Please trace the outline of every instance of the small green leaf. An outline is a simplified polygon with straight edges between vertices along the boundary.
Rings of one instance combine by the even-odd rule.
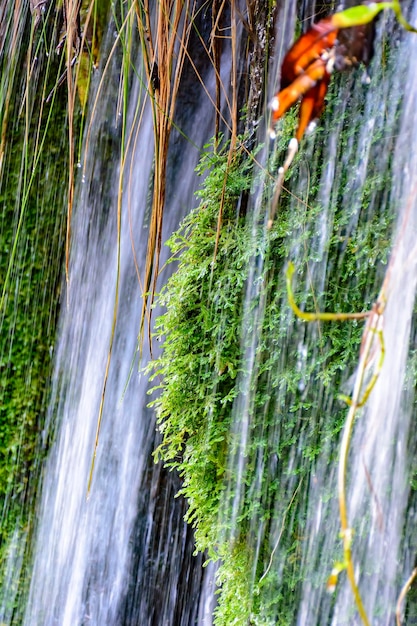
[[[338,28],[348,28],[366,24],[372,22],[379,13],[385,9],[394,9],[394,2],[383,2],[377,3],[375,2],[368,5],[361,5],[349,8],[344,11],[337,13],[332,16],[332,23]]]

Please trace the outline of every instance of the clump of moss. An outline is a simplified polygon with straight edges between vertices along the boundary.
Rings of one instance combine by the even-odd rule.
[[[342,188],[332,196],[326,209],[327,241],[320,243],[323,208],[320,202],[321,175],[326,165],[318,132],[308,198],[283,193],[275,224],[269,233],[240,214],[242,199],[250,190],[253,158],[238,153],[229,170],[226,152],[205,153],[199,171],[210,170],[199,193],[200,203],[169,241],[177,267],[159,299],[166,311],[157,322],[157,333],[163,342],[163,353],[152,366],[159,393],[155,403],[162,440],[154,455],[180,474],[183,481],[181,492],[189,504],[187,519],[195,528],[196,550],[207,552],[209,559],[221,559],[217,575],[219,596],[215,624],[294,624],[302,580],[316,576],[300,558],[307,526],[308,484],[312,464],[325,451],[330,464],[336,460],[338,434],[344,423],[345,408],[336,395],[355,367],[363,326],[359,323],[306,324],[294,318],[287,301],[284,275],[287,260],[297,260],[296,299],[305,310],[350,311],[368,309],[377,292],[391,237],[392,219],[384,203],[378,203],[389,172],[389,163],[362,188],[362,212],[356,216],[357,207],[345,205]],[[298,157],[289,173],[289,185],[296,191],[304,161]],[[224,199],[223,223],[217,233],[219,207]],[[233,460],[243,459],[239,473]],[[249,363],[246,353],[251,346],[254,351]],[[244,419],[247,437],[240,437]],[[271,165],[277,161],[277,154],[271,156]],[[256,264],[258,272],[249,271]]]
[[[26,93],[27,31],[24,31],[16,49],[10,52],[22,61],[16,65],[21,70],[8,78],[14,85],[8,102],[0,104],[0,115],[10,116],[5,138],[0,191],[0,273],[2,277],[0,323],[0,497],[2,503],[0,541],[0,604],[6,612],[3,616],[10,624],[20,623],[24,595],[29,581],[30,541],[33,532],[34,504],[42,464],[48,445],[43,434],[47,407],[60,294],[61,262],[63,258],[66,215],[66,195],[68,167],[66,93],[58,90],[49,106],[44,103],[45,96],[60,70],[58,58],[47,56],[40,43],[38,65]],[[43,37],[47,34],[44,29],[37,37]],[[26,94],[27,100],[21,101],[22,92]]]
[[[163,393],[154,402],[163,439],[154,456],[179,471],[183,479],[182,493],[187,498],[189,505],[187,520],[195,526],[197,550],[209,550],[214,557],[220,533],[216,521],[226,466],[231,409],[237,393],[236,378],[242,366],[239,339],[242,310],[242,296],[250,260],[254,252],[249,230],[236,208],[239,196],[250,188],[251,167],[237,156],[229,169],[226,150],[214,154],[208,145],[199,170],[202,174],[208,166],[212,168],[206,179],[204,191],[200,192],[201,205],[186,218],[180,231],[174,234],[169,243],[174,259],[179,256],[179,265],[158,300],[166,309],[166,313],[157,320],[158,336],[165,341],[163,354],[154,365],[153,379],[161,377]],[[224,196],[223,217],[218,243],[217,220],[222,195]]]

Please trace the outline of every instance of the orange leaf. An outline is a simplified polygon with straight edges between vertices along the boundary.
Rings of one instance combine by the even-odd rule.
[[[271,104],[272,112],[272,122],[277,122],[285,113],[298,99],[306,94],[322,80],[326,74],[326,60],[318,59],[310,65],[306,72],[298,76],[290,85],[279,92],[273,99]]]
[[[323,52],[331,49],[334,45],[336,40],[338,28],[333,24],[333,15],[315,24],[303,35],[296,41],[287,53],[282,64],[281,75],[281,85],[285,87],[292,83],[298,75],[307,70],[314,61],[320,58]]]

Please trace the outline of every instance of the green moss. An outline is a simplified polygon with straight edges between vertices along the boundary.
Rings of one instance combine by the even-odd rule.
[[[58,58],[51,58],[44,53],[43,32],[36,35],[41,39],[37,67],[27,92],[27,111],[21,100],[26,78],[27,33],[23,34],[20,48],[14,52],[22,59],[18,73],[13,77],[14,87],[9,104],[7,132],[0,190],[0,274],[1,278],[0,343],[0,491],[1,513],[0,548],[0,586],[5,597],[0,597],[0,604],[5,607],[11,624],[19,623],[21,598],[29,581],[27,570],[30,561],[29,540],[33,531],[34,499],[38,486],[41,464],[49,444],[42,437],[47,408],[59,297],[62,261],[65,247],[66,197],[68,167],[66,96],[65,90],[56,93],[51,104],[42,102],[60,71]],[[18,579],[10,580],[8,558],[15,559],[13,575]],[[0,113],[4,115],[6,104],[2,101]],[[19,561],[23,567],[19,574]]]
[[[156,363],[154,376],[163,376],[163,394],[155,403],[163,439],[156,453],[156,458],[162,458],[170,467],[178,469],[184,480],[182,490],[189,503],[187,519],[196,529],[197,549],[204,550],[217,544],[218,530],[216,522],[223,477],[226,468],[227,438],[230,425],[231,407],[237,394],[236,377],[241,366],[239,334],[242,311],[242,297],[249,260],[254,253],[249,230],[244,219],[236,214],[236,204],[240,193],[250,186],[250,167],[238,157],[227,172],[227,153],[213,154],[210,150],[204,155],[201,172],[209,165],[214,166],[206,180],[202,205],[187,218],[180,232],[173,236],[170,243],[174,256],[180,255],[179,265],[160,298],[160,303],[167,306],[167,313],[159,319],[157,325],[161,338],[165,336],[163,357]],[[223,184],[226,176],[226,189],[223,221],[216,257],[217,219]]]
[[[169,243],[178,266],[159,299],[166,311],[156,323],[164,347],[162,355],[153,365],[154,379],[159,381],[156,407],[162,441],[155,455],[183,477],[182,493],[189,504],[186,518],[195,528],[196,549],[221,562],[217,576],[219,595],[215,624],[294,624],[301,582],[309,576],[315,585],[323,585],[301,560],[302,542],[306,531],[307,489],[312,464],[325,450],[331,464],[336,459],[338,434],[344,423],[345,406],[336,398],[340,388],[354,371],[363,328],[361,323],[306,324],[295,319],[288,305],[284,277],[286,262],[296,254],[297,274],[295,283],[296,301],[306,310],[351,311],[368,309],[377,293],[390,242],[392,220],[384,202],[376,202],[384,195],[390,164],[371,174],[361,191],[361,211],[344,203],[345,172],[341,176],[341,186],[325,211],[330,236],[320,250],[316,244],[324,209],[320,203],[321,174],[326,166],[318,132],[308,196],[297,200],[284,192],[275,225],[265,238],[263,223],[256,226],[239,214],[240,196],[249,192],[253,161],[239,152],[227,172],[227,152],[205,152],[199,171],[210,170],[199,196],[201,205],[189,215]],[[304,160],[300,155],[292,167],[286,184],[297,190]],[[225,176],[226,184],[224,215],[215,259],[217,220]],[[270,168],[282,161],[282,148],[287,143],[285,127],[276,153],[271,156]],[[275,552],[277,521],[289,517],[284,526]],[[248,420],[247,440],[243,449],[240,435],[244,419]],[[251,363],[246,359],[255,332],[258,339]],[[256,259],[262,270],[254,279],[250,269]],[[237,457],[245,459],[240,477],[236,476]],[[347,121],[346,133],[353,137],[354,130]],[[255,296],[248,302],[245,297],[248,288]],[[293,120],[285,122],[291,134]],[[342,140],[339,150],[347,150]]]

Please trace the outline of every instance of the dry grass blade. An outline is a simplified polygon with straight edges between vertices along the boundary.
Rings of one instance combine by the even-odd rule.
[[[66,67],[68,98],[68,128],[69,150],[69,166],[68,189],[67,212],[66,253],[65,269],[67,283],[69,283],[69,259],[71,232],[71,223],[74,195],[74,156],[75,152],[74,141],[74,118],[75,96],[75,80],[73,76],[72,68],[81,46],[79,19],[79,14],[81,6],[81,0],[65,0],[63,5],[66,29]]]
[[[144,1],[136,4],[138,28],[141,38],[154,124],[155,161],[154,168],[151,220],[145,264],[143,287],[144,292],[139,337],[142,346],[145,319],[150,317],[149,309],[153,303],[159,269],[159,260],[162,241],[162,229],[166,190],[166,173],[169,139],[173,124],[176,101],[192,23],[195,12],[195,3],[190,0],[182,0],[178,2],[171,0],[160,0],[156,10],[155,25],[153,25],[149,0]]]
[[[21,40],[22,32],[24,28],[24,21],[22,18],[23,4],[22,0],[16,0],[12,13],[9,3],[4,3],[0,10],[0,53],[4,53],[4,49],[7,38],[8,31],[11,31],[10,43],[5,58],[5,62],[8,66],[8,68],[3,67],[2,76],[0,80],[0,116],[2,119],[1,128],[0,151],[0,178],[2,174],[6,145],[7,132],[11,109],[11,101],[14,88],[14,78],[16,75],[16,66],[19,57],[18,52],[18,46]]]
[[[221,53],[220,21],[224,11],[226,0],[213,0],[212,19],[213,23],[211,37],[211,47],[213,58],[213,67],[215,68],[216,82],[215,110],[216,114],[215,123],[215,133],[216,145],[218,141],[220,129],[220,115],[221,93],[220,65]]]
[[[125,52],[123,58],[122,71],[120,77],[120,87],[119,98],[121,103],[122,125],[121,148],[122,152],[118,186],[117,207],[117,264],[115,294],[113,310],[113,316],[110,339],[99,409],[94,443],[93,454],[89,475],[87,487],[87,500],[90,495],[101,428],[107,386],[114,343],[118,311],[121,268],[121,228],[123,185],[126,157],[132,135],[130,132],[128,139],[126,130],[127,104],[127,98],[128,92],[127,87],[130,62],[130,44],[125,47]],[[128,11],[118,36],[126,41],[130,41],[130,39],[133,11],[132,6]]]
[[[151,219],[143,282],[143,303],[140,323],[139,342],[142,347],[146,319],[148,319],[148,332],[150,333],[150,312],[154,297],[159,270],[159,260],[162,241],[162,230],[166,188],[166,171],[168,147],[179,86],[185,58],[195,67],[188,51],[188,42],[195,15],[195,3],[190,0],[179,2],[171,0],[160,0],[156,13],[154,26],[149,0],[137,4],[137,15],[139,32],[141,38],[154,124],[155,159]],[[230,132],[230,141],[228,159],[219,211],[215,255],[218,246],[228,174],[236,154],[238,114],[237,57],[238,52],[237,39],[237,14],[236,1],[232,0],[230,4],[231,20],[230,35],[232,64],[231,73],[232,100],[231,105],[226,97],[231,119],[231,126],[223,119]],[[220,105],[222,87],[220,75],[220,58],[221,40],[226,37],[221,34],[220,24],[226,5],[225,0],[213,4],[213,23],[211,37],[211,57],[216,78],[216,95],[213,103],[216,114],[215,134],[218,135],[221,116]]]
[[[74,115],[76,100],[77,85],[79,86],[80,69],[81,65],[77,61],[82,59],[81,55],[85,47],[86,37],[97,0],[91,0],[88,4],[78,0],[64,0],[63,5],[64,33],[59,48],[65,43],[66,59],[65,70],[46,100],[48,102],[56,90],[66,79],[67,89],[68,132],[69,150],[68,180],[67,201],[67,226],[65,250],[65,269],[67,285],[69,282],[69,265],[71,234],[71,225],[74,196],[75,172],[75,148]],[[82,5],[86,11],[83,21],[83,32],[81,32],[80,13]],[[96,45],[97,41],[92,41],[92,47]],[[82,102],[83,108],[86,102]],[[89,83],[87,79],[87,90]],[[93,27],[93,34],[96,28]]]
[[[403,587],[398,598],[396,609],[396,625],[401,626],[401,607],[405,597],[409,590],[413,582],[417,576],[417,568],[415,568],[406,582]]]
[[[218,216],[216,238],[214,252],[214,260],[216,259],[220,236],[225,198],[226,192],[227,180],[233,160],[236,155],[237,132],[238,124],[238,105],[237,72],[237,26],[236,21],[237,17],[236,10],[236,4],[235,0],[231,0],[231,44],[232,60],[231,75],[232,97],[232,103],[231,120],[232,124],[231,133],[227,164],[224,178]]]

